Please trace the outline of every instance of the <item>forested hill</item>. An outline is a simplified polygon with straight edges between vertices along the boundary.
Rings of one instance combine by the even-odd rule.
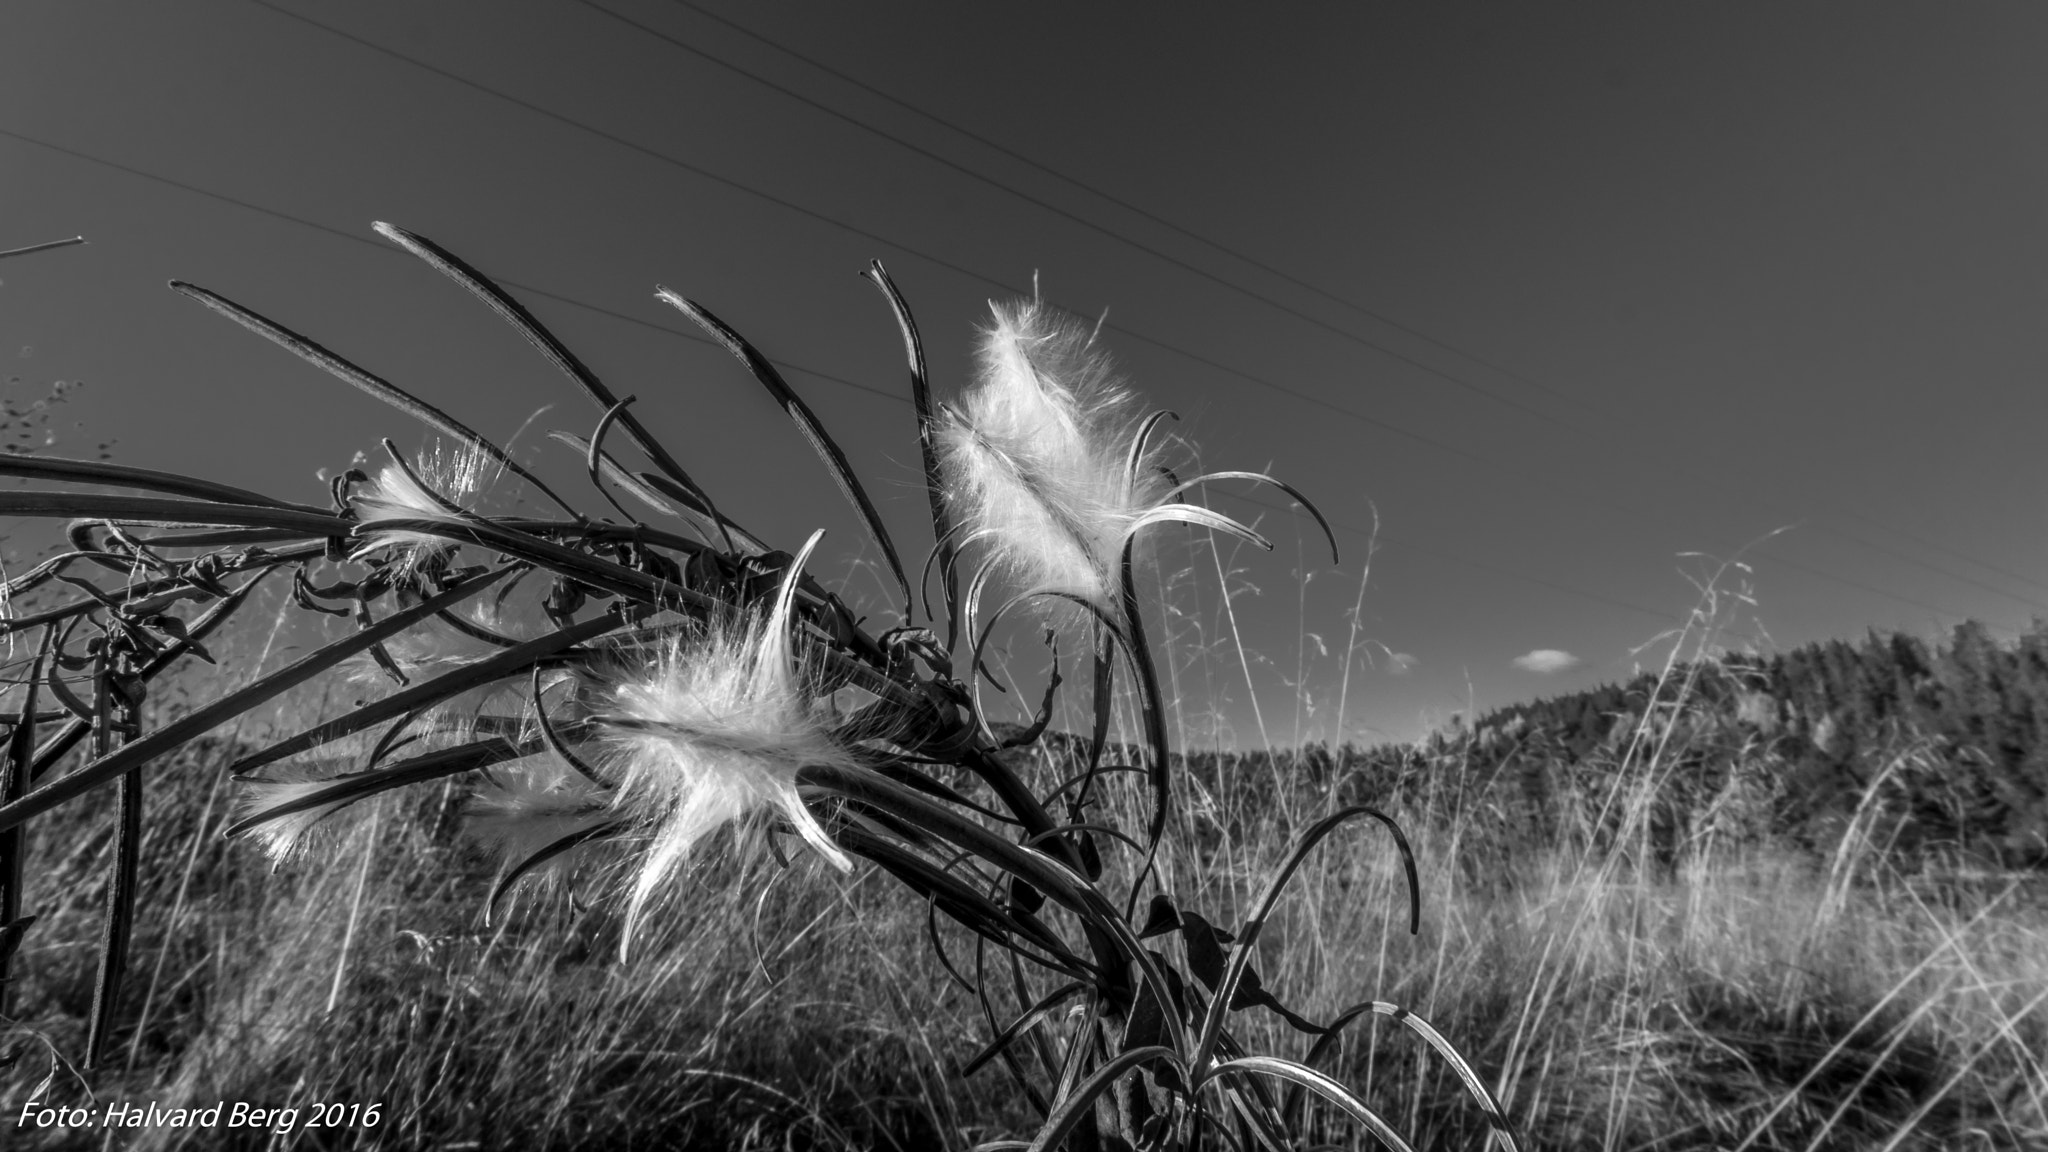
[[[1621,684],[1503,708],[1433,736],[1416,754],[1436,758],[1452,752],[1480,782],[1519,782],[1532,799],[1573,779],[1647,761],[1658,746],[1675,788],[1705,803],[1712,795],[1766,796],[1767,822],[1823,848],[1869,794],[1871,827],[1902,853],[1958,850],[1994,866],[2048,868],[2048,624],[2037,619],[2026,634],[2002,644],[1974,620],[1934,645],[1909,635],[1871,633],[1860,643],[1828,641],[1769,656],[1732,654]]]

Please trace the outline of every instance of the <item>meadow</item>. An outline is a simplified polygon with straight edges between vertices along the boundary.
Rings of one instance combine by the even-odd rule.
[[[1421,932],[1408,935],[1399,862],[1368,834],[1344,835],[1310,858],[1259,947],[1264,981],[1296,1013],[1324,1022],[1363,1000],[1406,1003],[1450,1037],[1490,1084],[1529,1147],[1568,1149],[2040,1148],[2048,1145],[2048,886],[2025,875],[1968,877],[1934,863],[1901,870],[1872,834],[1873,806],[1826,854],[1771,831],[1770,794],[1733,786],[1695,806],[1675,852],[1651,850],[1648,833],[1681,751],[1638,719],[1624,737],[1559,770],[1549,820],[1518,819],[1522,790],[1470,788],[1465,742],[1440,740],[1390,759],[1358,749],[1192,756],[1183,764],[1190,793],[1161,868],[1179,902],[1233,924],[1303,824],[1362,794],[1384,805],[1408,829],[1424,887]],[[494,865],[458,835],[458,785],[390,794],[357,806],[317,862],[275,870],[249,842],[220,837],[234,815],[223,770],[238,748],[215,742],[192,746],[159,775],[135,942],[140,974],[109,1067],[95,1074],[60,1067],[46,1098],[152,1101],[381,1104],[379,1126],[334,1131],[145,1134],[135,1146],[540,1148],[955,1147],[1030,1134],[1040,1119],[995,1063],[960,1074],[992,1030],[980,1004],[951,981],[933,953],[924,903],[872,867],[844,877],[815,861],[718,851],[680,882],[642,951],[620,962],[615,917],[559,894],[483,916]],[[13,1039],[5,1098],[12,1104],[83,1041],[111,837],[104,814],[78,810],[39,825],[32,904],[56,908],[24,952],[19,1014],[42,1035]],[[1421,1148],[1480,1147],[1487,1125],[1441,1059],[1387,1018],[1365,1013],[1318,1063],[1357,1089]],[[1239,1016],[1255,1050],[1305,1054],[1314,1040],[1260,1008]],[[1372,1147],[1332,1114],[1304,1128],[1305,1146]],[[16,1147],[98,1147],[103,1133],[22,1132]],[[1082,740],[1055,736],[1017,759],[1051,761],[1077,756]],[[956,964],[972,951],[960,931],[941,930]]]
[[[383,224],[377,230],[485,302],[565,373],[603,413],[588,439],[558,431],[620,520],[587,516],[459,421],[241,305],[182,281],[174,289],[436,429],[435,451],[334,477],[331,510],[147,469],[17,453],[0,472],[57,487],[0,493],[0,513],[70,520],[66,551],[9,580],[12,726],[0,786],[0,966],[9,1147],[776,1148],[1251,1148],[1869,1149],[2048,1146],[2047,783],[2034,753],[2048,717],[2048,639],[2006,654],[1971,632],[1937,660],[1905,643],[1760,663],[1713,649],[1713,590],[1642,685],[1465,724],[1406,748],[1194,749],[1176,684],[1203,660],[1250,665],[1233,627],[1174,631],[1170,592],[1148,606],[1140,534],[1179,524],[1204,541],[1269,542],[1199,500],[1204,483],[1230,479],[1294,489],[1254,472],[1199,474],[1099,358],[1089,327],[1030,300],[996,307],[976,383],[953,403],[932,401],[914,321],[880,264],[869,270],[904,335],[931,508],[939,610],[878,635],[810,569],[821,532],[791,555],[734,524],[599,379],[501,288],[426,238]],[[664,289],[659,295],[741,360],[797,424],[858,514],[909,612],[909,574],[845,455],[766,358],[704,308]],[[1070,637],[1067,687],[989,638],[1015,609],[1018,636]],[[485,510],[513,475],[561,509],[553,520]],[[982,697],[997,665],[1024,723],[997,723]],[[633,472],[605,447],[614,429],[654,464]],[[280,645],[290,617],[328,629]]]

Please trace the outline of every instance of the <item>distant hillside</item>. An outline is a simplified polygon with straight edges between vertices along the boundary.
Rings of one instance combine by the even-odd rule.
[[[1648,762],[1659,743],[1672,788],[1692,805],[1746,800],[1772,828],[1825,849],[1868,796],[1873,833],[1900,857],[1943,851],[2001,868],[2048,868],[2048,624],[2037,619],[2029,633],[2001,645],[1980,622],[1966,622],[1936,646],[1907,635],[1870,633],[1861,644],[1830,640],[1771,656],[1736,654],[1678,669],[1660,687],[1656,676],[1495,710],[1469,726],[1434,735],[1421,753],[1377,749],[1365,758],[1455,755],[1469,780],[1484,785],[1513,783],[1537,806],[1568,777],[1618,770],[1636,742],[1635,762]]]

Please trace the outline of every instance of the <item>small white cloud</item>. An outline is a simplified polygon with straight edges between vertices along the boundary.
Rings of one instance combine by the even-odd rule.
[[[1550,674],[1562,671],[1575,666],[1580,662],[1577,657],[1566,651],[1551,649],[1537,649],[1514,659],[1512,663],[1518,668],[1540,674]]]
[[[1419,659],[1412,654],[1396,652],[1390,654],[1387,660],[1387,666],[1390,673],[1396,675],[1405,675],[1419,663]]]

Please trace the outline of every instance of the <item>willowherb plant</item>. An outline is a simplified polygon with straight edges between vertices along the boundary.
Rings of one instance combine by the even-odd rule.
[[[1421,915],[1412,854],[1392,819],[1362,805],[1335,813],[1303,833],[1242,924],[1227,931],[1158,890],[1152,865],[1172,802],[1172,764],[1133,571],[1145,531],[1175,521],[1265,544],[1252,530],[1183,497],[1209,480],[1271,478],[1232,471],[1180,480],[1153,439],[1166,412],[1141,417],[1084,329],[1037,300],[995,307],[976,384],[949,404],[931,397],[918,330],[881,265],[870,268],[904,335],[943,597],[943,632],[910,625],[911,585],[871,502],[833,439],[765,357],[704,308],[664,288],[658,292],[743,361],[798,425],[880,546],[906,600],[904,625],[872,636],[806,568],[820,535],[790,555],[735,524],[600,379],[497,285],[427,239],[381,223],[377,230],[481,298],[577,384],[601,413],[589,437],[559,431],[618,520],[587,517],[493,444],[434,407],[254,311],[188,283],[171,287],[424,422],[445,440],[419,469],[394,448],[376,478],[354,469],[334,479],[330,508],[296,504],[190,477],[105,463],[0,457],[0,474],[143,493],[0,492],[0,514],[69,518],[69,550],[9,583],[10,593],[55,580],[79,587],[80,598],[3,625],[41,638],[16,691],[0,809],[0,979],[33,918],[22,905],[26,822],[108,784],[118,788],[117,848],[86,1057],[100,1058],[119,1009],[147,776],[156,758],[301,684],[336,675],[390,686],[347,712],[245,756],[242,832],[256,832],[279,854],[308,850],[307,836],[367,796],[431,780],[469,779],[473,831],[505,858],[492,903],[516,883],[543,875],[604,886],[627,905],[622,946],[714,830],[740,824],[760,843],[790,831],[838,869],[872,862],[928,902],[940,961],[996,1022],[1006,992],[1017,1013],[965,1067],[1001,1062],[1044,1117],[1035,1138],[985,1147],[1295,1147],[1313,1094],[1395,1149],[1408,1147],[1359,1094],[1315,1069],[1356,1017],[1371,1011],[1401,1019],[1448,1058],[1508,1149],[1517,1145],[1498,1106],[1449,1044],[1423,1021],[1386,1002],[1364,1002],[1319,1026],[1291,1012],[1261,983],[1252,959],[1263,925],[1296,867],[1330,832],[1363,815],[1388,827],[1408,869],[1411,932]],[[1030,602],[1094,632],[1094,744],[1085,773],[1066,782],[1025,779],[1010,764],[977,702],[983,646],[1000,616]],[[151,732],[137,721],[147,684],[233,616],[264,578],[285,572],[299,607],[354,618],[356,631]],[[1152,797],[1145,839],[1083,816],[1099,776],[1117,663],[1130,668],[1144,727],[1142,778]],[[1247,1053],[1229,1027],[1232,1012],[1269,1008],[1312,1039],[1297,1059]],[[510,478],[555,504],[555,519],[482,513],[485,489]],[[977,963],[955,965],[935,927],[941,915],[974,935]],[[1005,987],[980,980],[991,947],[1008,957]],[[615,430],[649,462],[635,470],[607,447]],[[1059,681],[1056,667],[1038,722],[1010,745],[1043,733]],[[68,751],[89,739],[83,763],[58,771]],[[1009,594],[993,613],[980,602],[997,585]]]

